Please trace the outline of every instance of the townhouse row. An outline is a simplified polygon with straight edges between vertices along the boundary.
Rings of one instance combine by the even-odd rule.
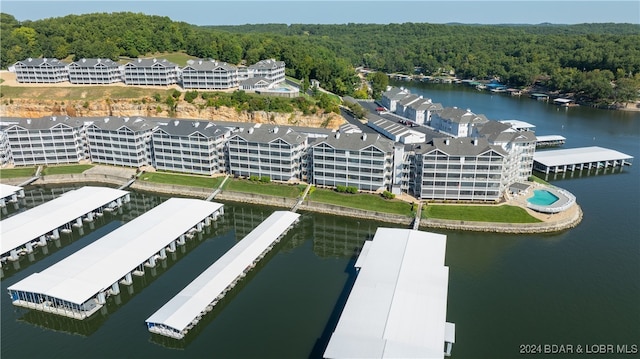
[[[536,136],[529,132],[514,131],[509,125],[491,121],[479,126],[476,137],[451,137],[433,138],[421,143],[401,143],[374,132],[348,132],[302,127],[174,119],[110,117],[96,118],[47,117],[38,119],[0,118],[0,145],[2,165],[25,166],[63,164],[85,162],[138,168],[150,165],[158,170],[205,175],[224,173],[240,177],[267,176],[276,181],[302,181],[322,187],[354,186],[363,191],[392,191],[396,193],[408,193],[420,199],[484,201],[498,201],[510,184],[526,179],[531,175]]]
[[[245,90],[251,90],[271,88],[285,80],[285,62],[272,59],[262,60],[252,65],[239,67],[234,65],[214,60],[189,60],[186,66],[181,68],[177,65],[165,59],[135,59],[122,65],[109,59],[82,59],[69,64],[57,59],[39,58],[28,58],[13,65],[17,81],[21,83],[54,83],[68,81],[73,84],[109,84],[119,82],[123,82],[128,85],[163,86],[178,84],[187,89],[220,90],[238,88]]]

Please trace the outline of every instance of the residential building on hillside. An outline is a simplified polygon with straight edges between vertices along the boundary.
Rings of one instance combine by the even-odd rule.
[[[273,84],[283,82],[285,81],[285,61],[277,61],[274,59],[265,59],[267,60],[262,60],[248,67],[249,73],[249,77],[257,78],[260,77],[265,79]]]
[[[392,112],[396,111],[397,102],[401,100],[406,96],[410,94],[408,90],[402,88],[392,87],[387,87],[387,91],[383,92],[381,100],[381,104],[388,110]]]
[[[124,65],[123,78],[126,85],[141,85],[164,86],[175,84],[178,82],[179,72],[179,67],[175,64],[165,59],[159,60],[154,58],[152,59],[136,59]]]
[[[15,63],[14,66],[17,82],[22,83],[55,83],[69,81],[67,63],[61,61],[57,59],[41,58],[28,58],[26,59]]]
[[[247,128],[243,128],[232,134],[228,142],[228,164],[229,174],[236,176],[248,177],[253,176],[267,176],[272,180],[280,181],[303,180],[306,150],[308,146],[308,137],[287,127],[256,124]]]
[[[421,100],[423,96],[420,96],[412,94],[408,94],[403,97],[403,98],[396,102],[396,107],[394,113],[400,116],[404,117],[408,117],[406,113],[406,109],[413,104]]]
[[[430,124],[432,128],[450,135],[454,137],[467,137],[473,135],[473,128],[478,125],[488,122],[488,119],[483,115],[477,115],[469,110],[463,110],[456,107],[448,107],[432,114]]]
[[[207,121],[199,121],[169,119],[165,122],[156,121],[157,127],[152,136],[152,164],[155,169],[160,170],[207,175],[211,175],[225,171],[225,159],[224,148],[226,140],[230,136],[231,130]]]
[[[394,160],[394,142],[378,135],[369,133],[347,134],[338,132],[331,136],[318,140],[311,145],[311,166],[312,170],[311,183],[322,187],[353,186],[361,190],[371,191],[386,190],[391,189]]]
[[[234,65],[214,60],[189,60],[186,66],[182,70],[182,87],[186,89],[221,90],[238,87],[238,68]]]
[[[76,163],[86,158],[85,147],[83,139],[83,122],[75,118],[50,116],[36,119],[26,118],[1,118],[0,127],[7,138],[9,154],[5,157],[17,166],[46,165]]]
[[[86,128],[86,134],[90,158],[93,163],[100,163],[118,166],[139,167],[152,164],[151,158],[152,154],[150,145],[155,124],[145,119],[139,117],[135,118],[123,117],[106,117],[104,118],[87,119]]]
[[[411,104],[405,108],[403,116],[414,122],[421,125],[430,125],[431,119],[432,114],[443,109],[442,105],[438,103],[432,103],[431,99],[425,99],[423,98]]]
[[[498,201],[507,185],[503,180],[506,175],[508,153],[499,146],[490,144],[485,138],[437,138],[428,143],[412,146],[406,150],[409,154],[410,168],[409,176],[410,180],[409,193],[421,199],[448,200],[481,201]]]
[[[109,59],[102,59],[98,58],[88,59],[83,58],[68,65],[69,81],[74,84],[107,84],[122,81],[122,71],[119,64]]]
[[[12,155],[10,149],[9,141],[7,133],[0,127],[0,167],[4,167],[8,164],[13,163]]]

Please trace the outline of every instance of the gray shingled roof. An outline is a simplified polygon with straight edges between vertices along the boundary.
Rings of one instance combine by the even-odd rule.
[[[120,65],[110,59],[106,59],[94,58],[86,59],[82,59],[71,63],[70,66],[76,66],[82,68],[93,68],[97,66],[95,65],[101,64],[105,65],[107,67],[116,68]]]
[[[404,106],[406,106],[416,101],[420,100],[420,98],[418,95],[411,94],[404,96],[398,103]]]
[[[5,129],[5,130],[14,126],[18,126],[28,130],[34,130],[49,129],[59,124],[64,124],[74,128],[82,127],[84,122],[79,118],[70,118],[67,116],[47,116],[39,118],[27,118],[5,117],[0,118],[0,128]]]
[[[443,109],[442,105],[438,103],[432,103],[430,99],[421,99],[421,100],[417,102],[410,105],[409,107],[414,109],[417,111],[427,111],[425,110],[434,111],[438,111]]]
[[[261,143],[269,143],[275,140],[280,139],[291,145],[295,145],[303,143],[306,140],[307,136],[295,131],[287,126],[276,126],[262,125],[260,126],[256,126],[243,128],[238,132],[234,133],[231,137],[240,137],[244,139],[248,142]]]
[[[258,82],[263,81],[269,84],[272,82],[265,78],[260,76],[256,77],[255,77],[247,79],[241,82],[240,84],[246,86],[255,86]]]
[[[173,119],[167,119],[167,121],[154,121],[157,126],[157,130],[161,130],[172,136],[182,136],[184,137],[189,136],[197,132],[208,138],[213,138],[221,136],[231,131],[228,128],[219,126],[212,122],[204,120]]]
[[[216,69],[221,68],[226,71],[233,71],[237,70],[237,66],[224,62],[220,62],[212,59],[206,60],[200,59],[198,60],[189,60],[183,70],[189,68],[190,68],[196,71],[212,71]]]
[[[483,115],[477,115],[469,110],[465,110],[454,107],[447,107],[438,112],[438,117],[445,119],[461,124],[472,123],[476,123],[478,124],[487,122],[489,120]]]
[[[319,139],[313,143],[312,147],[318,146],[323,142],[336,149],[359,151],[371,146],[373,146],[384,152],[392,152],[394,147],[394,142],[378,134],[356,133],[352,134],[336,132],[338,133],[323,139]]]
[[[177,65],[176,64],[165,59],[161,59],[159,60],[154,58],[152,59],[139,59],[141,58],[128,62],[125,66],[133,65],[131,66],[139,67],[143,68],[156,66],[169,67],[177,67]]]
[[[529,142],[536,140],[534,133],[529,131],[522,131],[522,132],[512,129],[511,125],[497,121],[490,121],[478,126],[478,133],[482,136],[488,139],[488,141],[493,143],[498,142],[524,141]]]
[[[401,99],[408,94],[407,90],[395,87],[393,87],[387,91],[383,92],[383,96],[393,100],[397,100]]]
[[[64,62],[54,58],[27,58],[27,59],[20,61],[16,62],[16,64],[20,63],[28,67],[38,67],[46,63],[54,67],[64,67],[68,65],[68,64]]]
[[[97,127],[104,130],[111,130],[115,131],[122,127],[126,127],[135,132],[153,129],[156,125],[155,123],[144,118],[140,117],[122,117],[109,116],[105,117],[98,117],[84,118],[84,122],[91,122]]]
[[[417,154],[425,154],[437,149],[451,156],[476,156],[486,152],[492,150],[504,156],[507,156],[506,151],[499,146],[490,144],[486,139],[482,138],[439,138],[433,139],[429,144],[421,144],[413,148]],[[477,140],[477,144],[473,143]]]
[[[254,64],[249,66],[250,69],[275,69],[280,67],[284,67],[285,65],[284,61],[277,61],[274,59],[268,59],[264,60],[261,60]]]

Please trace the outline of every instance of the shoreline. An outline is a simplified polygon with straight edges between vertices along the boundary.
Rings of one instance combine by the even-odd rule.
[[[582,221],[583,213],[579,205],[575,203],[572,207],[563,212],[555,214],[542,214],[526,208],[528,213],[542,221],[534,223],[476,222],[472,221],[425,218],[420,219],[419,229],[436,229],[513,234],[528,234],[561,232],[575,227]],[[394,214],[350,208],[305,200],[298,208],[303,211],[392,223],[410,226],[415,218]],[[39,186],[73,184],[89,184],[93,183],[115,185],[122,185],[132,178],[109,174],[82,173],[78,174],[55,175],[43,176],[28,186]],[[215,189],[177,185],[168,185],[138,181],[134,181],[130,188],[134,190],[164,195],[172,195],[192,197],[203,199],[207,198]],[[263,205],[291,209],[298,199],[241,192],[221,191],[214,200]],[[24,182],[27,178],[0,179],[2,183],[16,185]],[[523,207],[520,203],[512,203],[501,203]]]

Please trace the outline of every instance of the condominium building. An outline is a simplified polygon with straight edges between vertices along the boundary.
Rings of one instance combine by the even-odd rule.
[[[238,79],[238,67],[224,62],[219,62],[215,60],[201,60],[189,60],[186,66],[182,70],[182,87],[186,89],[193,89],[216,90],[235,88],[239,86]]]
[[[9,141],[7,133],[0,126],[0,167],[4,167],[8,164],[13,163],[12,155],[10,149]]]
[[[282,61],[277,61],[274,59],[265,59],[267,60],[262,60],[248,67],[249,73],[249,77],[255,78],[260,77],[265,79],[271,83],[279,83],[285,81],[285,63]]]
[[[432,114],[430,124],[430,126],[439,131],[450,135],[454,137],[467,137],[473,135],[473,127],[489,122],[485,115],[477,115],[469,109],[463,110],[456,107],[448,107]]]
[[[388,110],[395,113],[398,101],[402,100],[405,97],[410,94],[408,90],[402,88],[392,87],[387,87],[387,91],[383,92],[381,100],[382,105]]]
[[[347,134],[338,132],[334,135],[317,141],[311,145],[311,163],[312,173],[311,180],[314,185],[327,187],[346,186],[354,186],[360,190],[373,191],[390,189],[392,182],[392,176],[394,161],[394,142],[378,135],[369,133]]]
[[[118,166],[139,167],[151,164],[151,146],[150,146],[154,124],[146,119],[140,118],[116,117],[106,117],[88,120],[86,124],[86,136],[89,148],[89,153],[91,161],[95,163],[100,163]]]
[[[9,153],[5,155],[7,160],[18,166],[43,165],[77,163],[86,157],[85,148],[83,140],[83,124],[80,120],[63,117],[50,116],[36,119],[26,118],[3,118],[0,126],[5,136]],[[3,140],[3,153],[5,145]]]
[[[417,145],[412,145],[407,150],[410,162],[409,185],[409,192],[416,197],[422,199],[478,201],[498,201],[507,185],[503,182],[509,154],[500,146],[492,145],[484,138],[437,138],[428,143]]]
[[[54,83],[68,81],[68,71],[67,64],[57,59],[41,58],[29,58],[24,60],[16,62],[14,66],[17,82],[24,83]]]
[[[74,84],[107,84],[122,81],[122,72],[119,64],[109,59],[102,59],[98,58],[88,59],[83,58],[68,65],[69,81]]]
[[[178,75],[179,69],[177,65],[165,59],[160,60],[154,59],[138,59],[131,61],[124,65],[123,79],[126,85],[142,85],[167,86],[178,82]]]
[[[247,177],[252,176],[267,176],[276,181],[287,181],[297,179],[301,181],[306,150],[308,146],[307,136],[285,127],[257,124],[232,134],[228,142],[228,166],[230,175]]]
[[[227,128],[215,125],[210,121],[174,120],[160,121],[156,122],[157,127],[152,136],[152,164],[157,170],[161,170],[208,175],[225,172],[225,164],[224,146],[232,131]]]
[[[404,117],[405,117],[414,122],[421,125],[430,125],[431,119],[432,114],[443,109],[442,105],[438,103],[433,103],[431,99],[425,99],[423,98],[411,104],[404,109]]]

